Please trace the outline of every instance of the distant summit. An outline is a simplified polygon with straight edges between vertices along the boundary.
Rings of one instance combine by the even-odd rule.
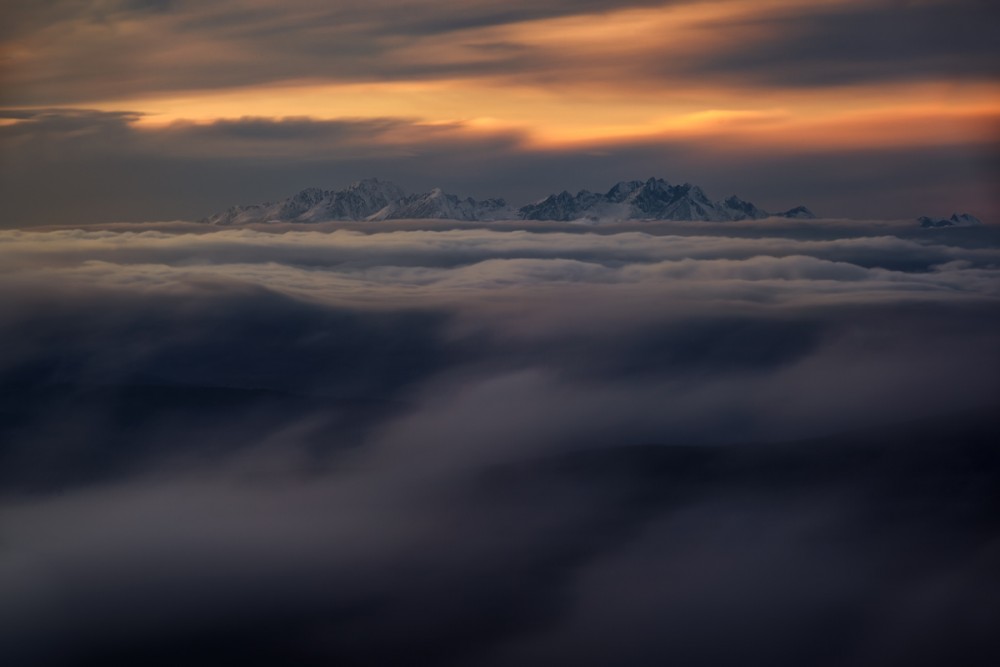
[[[518,209],[521,218],[533,220],[569,221],[582,219],[597,220],[608,219],[631,220],[717,221],[734,221],[772,217],[815,218],[814,214],[802,205],[783,213],[770,213],[734,195],[719,201],[712,201],[699,186],[688,183],[673,185],[662,179],[651,178],[646,181],[623,181],[616,184],[605,195],[584,190],[574,195],[564,191]]]
[[[454,195],[445,193],[438,187],[427,193],[403,197],[367,219],[372,220],[397,219],[444,219],[474,221],[498,220],[516,218],[515,213],[503,199],[493,198],[480,201],[470,198],[462,199]]]
[[[976,217],[966,213],[960,214],[955,213],[949,218],[934,218],[926,216],[919,217],[918,221],[921,227],[928,228],[963,227],[980,226],[984,223]]]
[[[449,194],[437,188],[423,194],[407,194],[393,183],[372,178],[352,183],[345,189],[336,191],[308,188],[282,201],[234,207],[204,219],[208,224],[227,225],[267,222],[313,223],[331,221],[371,221],[401,219],[446,219],[463,221],[526,220],[551,221],[653,220],[732,221],[773,217],[812,219],[816,216],[803,205],[780,213],[771,213],[735,196],[713,202],[700,187],[688,183],[673,185],[662,179],[622,181],[603,194],[583,190],[574,195],[566,190],[515,210],[499,197],[480,201]]]
[[[344,190],[334,191],[308,188],[282,201],[244,206],[235,206],[223,212],[207,217],[203,222],[219,225],[233,225],[261,222],[287,222],[310,223],[333,221],[367,221],[397,219],[430,219],[487,220],[516,218],[516,213],[501,199],[490,199],[480,202],[471,198],[461,199],[437,189],[424,194],[408,195],[395,184],[374,178],[354,182]]]
[[[274,203],[266,203],[232,207],[226,211],[206,218],[205,222],[220,225],[230,225],[257,222],[319,222],[333,220],[362,220],[374,215],[404,197],[403,191],[393,183],[381,181],[373,178],[355,182],[342,191],[329,191],[316,188],[307,188],[284,200]]]
[[[774,214],[775,217],[782,217],[796,219],[814,219],[817,217],[806,206],[798,206],[783,212],[779,212]]]

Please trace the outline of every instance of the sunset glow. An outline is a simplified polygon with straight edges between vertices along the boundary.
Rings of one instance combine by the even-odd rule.
[[[72,12],[50,13],[28,6],[9,12],[10,28],[0,45],[5,60],[0,112],[15,141],[56,139],[52,132],[34,133],[36,114],[100,112],[124,125],[130,144],[161,145],[172,155],[204,156],[206,143],[171,140],[179,133],[209,137],[214,155],[267,160],[293,154],[267,137],[296,128],[344,127],[323,143],[330,155],[418,155],[447,134],[447,146],[503,143],[505,159],[577,151],[614,157],[644,146],[673,150],[784,160],[788,156],[879,152],[887,158],[902,151],[930,150],[961,154],[981,165],[1000,140],[1000,85],[988,57],[989,23],[946,2],[894,3],[890,2],[767,0],[583,2],[505,8],[488,2],[471,2],[456,8],[442,2],[385,1],[327,3],[297,0],[281,10],[259,0],[203,4],[182,0],[130,4],[111,0]],[[981,186],[966,185],[964,193],[984,214],[997,205]],[[687,169],[666,158],[653,171],[673,174]],[[221,127],[257,128],[234,135]],[[861,204],[844,210],[864,213]]]
[[[0,667],[974,667],[1000,664],[1000,0],[0,0]]]

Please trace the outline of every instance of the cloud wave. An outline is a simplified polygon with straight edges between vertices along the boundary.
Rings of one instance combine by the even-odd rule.
[[[0,645],[21,664],[271,664],[293,658],[300,664],[554,664],[658,663],[802,665],[842,656],[837,664],[905,664],[957,655],[970,664],[999,655],[991,629],[997,610],[996,405],[1000,404],[1000,246],[989,228],[924,233],[896,223],[786,222],[751,225],[662,224],[645,229],[378,224],[361,230],[142,228],[0,232],[0,534]]]

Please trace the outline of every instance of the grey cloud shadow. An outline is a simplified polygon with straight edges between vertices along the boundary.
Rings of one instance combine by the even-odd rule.
[[[546,86],[606,64],[576,54],[572,60],[544,48],[508,44],[502,49],[478,49],[490,58],[416,61],[397,49],[423,40],[461,38],[463,31],[501,26],[519,22],[637,8],[689,4],[697,2],[611,1],[566,2],[555,0],[543,3],[517,3],[500,9],[488,2],[469,3],[458,9],[448,3],[352,2],[345,6],[285,5],[279,10],[258,5],[204,12],[165,3],[106,3],[96,10],[65,2],[11,12],[13,32],[26,34],[58,24],[70,25],[75,21],[114,24],[118,19],[158,21],[154,29],[199,46],[208,41],[242,54],[237,58],[160,71],[140,77],[141,57],[101,61],[104,67],[113,67],[135,92],[211,89],[298,80],[306,76],[337,81],[365,81],[499,75]],[[633,82],[696,76],[703,80],[763,88],[779,86],[835,88],[847,84],[931,80],[990,80],[997,75],[996,12],[988,3],[968,1],[904,6],[889,2],[868,3],[864,6],[779,9],[758,17],[740,20],[716,19],[704,25],[716,34],[733,37],[709,50],[677,58],[675,52],[657,53],[641,61],[625,60],[615,70],[630,72]],[[9,104],[74,104],[122,93],[91,74],[95,67],[73,69],[89,60],[85,53],[23,91],[11,91]],[[137,48],[125,41],[122,49]]]
[[[266,575],[252,577],[253,543],[244,550],[244,565],[222,573],[209,566],[187,574],[180,562],[160,571],[164,579],[129,589],[127,573],[105,572],[82,589],[102,585],[106,598],[90,608],[89,637],[65,631],[63,644],[32,645],[35,627],[10,644],[26,665],[47,664],[43,658],[84,660],[81,664],[167,664],[198,659],[220,664],[268,664],[278,656],[293,656],[302,664],[413,664],[550,664],[554,656],[596,665],[614,655],[636,661],[686,659],[696,664],[802,665],[836,652],[850,665],[878,659],[892,665],[959,654],[970,664],[986,664],[1000,648],[982,626],[960,627],[944,622],[947,609],[931,610],[936,623],[921,636],[922,658],[911,650],[912,637],[895,633],[922,623],[897,609],[930,578],[958,567],[963,579],[946,585],[950,605],[980,605],[970,582],[994,591],[999,581],[965,565],[997,531],[995,486],[1000,464],[992,445],[997,426],[992,406],[932,420],[848,433],[819,440],[737,447],[623,446],[619,443],[488,469],[443,492],[444,505],[425,506],[448,530],[429,534],[419,548],[392,555],[387,565],[344,571],[323,556],[330,546],[314,537],[295,536],[284,550],[289,564],[268,563]],[[580,611],[606,594],[599,575],[610,572],[625,589],[639,582],[655,595],[634,597],[634,612],[648,605],[686,630],[687,640],[666,629],[654,633],[633,615],[641,641],[617,648],[615,636],[629,636],[612,614],[628,613],[613,596],[598,626],[581,625]],[[109,622],[140,600],[148,623],[130,633]],[[615,571],[621,558],[634,558],[630,575]],[[993,619],[999,611],[993,602],[977,612]],[[787,639],[789,627],[802,631],[803,642]],[[200,613],[188,613],[195,598],[203,601]],[[661,584],[675,585],[674,595],[662,595]],[[188,582],[166,594],[170,580]],[[320,556],[301,561],[300,548]],[[759,597],[745,597],[746,589],[761,591]]]
[[[653,72],[658,68],[668,77],[679,73],[759,85],[817,88],[892,81],[955,80],[993,80],[1000,71],[998,12],[988,2],[968,1],[911,5],[883,2],[777,11],[757,17],[713,20],[706,25],[725,34],[750,36],[746,39],[721,44],[718,48],[678,62],[650,64]]]
[[[655,322],[607,336],[583,332],[576,336],[571,334],[552,342],[525,349],[515,346],[511,353],[513,359],[530,367],[549,368],[569,381],[602,382],[627,382],[669,377],[676,381],[733,374],[773,372],[784,365],[791,364],[814,352],[833,331],[829,323],[799,319],[785,321],[756,314],[742,318],[730,315],[711,316],[695,315],[680,320]]]
[[[74,54],[56,53],[53,67],[20,86],[5,89],[11,104],[72,104],[122,93],[123,86],[134,93],[216,89],[273,83],[312,77],[336,81],[373,81],[391,79],[529,72],[536,68],[540,58],[529,58],[523,45],[515,55],[508,50],[476,63],[459,61],[416,63],[398,48],[424,40],[460,38],[462,31],[501,26],[518,22],[661,5],[663,0],[607,0],[526,2],[508,3],[503,9],[490,2],[471,2],[458,7],[446,2],[389,2],[343,2],[332,5],[307,2],[286,2],[280,7],[254,2],[222,7],[197,7],[165,2],[109,2],[93,7],[70,2],[32,4],[11,10],[7,39],[27,38],[45,31],[68,31],[76,25],[112,27],[123,20],[153,36],[144,44],[109,34],[122,56],[110,59],[99,47],[88,52],[85,41]],[[141,63],[152,53],[156,55],[179,41],[203,50],[210,43],[235,55],[225,60],[206,59],[194,67],[188,65],[152,70]],[[113,85],[93,72],[111,70],[117,74]]]
[[[314,470],[324,470],[332,454],[364,444],[374,428],[408,407],[404,399],[407,388],[468,359],[474,348],[461,341],[449,341],[445,333],[451,315],[445,311],[418,310],[383,313],[315,306],[262,290],[249,293],[222,286],[215,293],[162,298],[135,298],[95,293],[87,299],[35,295],[31,307],[12,307],[1,317],[4,334],[19,343],[8,348],[4,367],[0,371],[0,433],[1,487],[3,495],[44,492],[125,477],[171,462],[183,468],[221,461],[272,436],[296,441]]]

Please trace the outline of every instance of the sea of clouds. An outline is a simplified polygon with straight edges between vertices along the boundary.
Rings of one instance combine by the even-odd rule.
[[[217,229],[188,224],[0,231],[0,647],[19,664],[539,664],[932,664],[948,656],[966,664],[994,664],[1000,649],[990,630],[1000,618],[1000,545],[995,407],[1000,405],[1000,236],[993,228],[921,231],[897,223],[773,222],[728,225],[672,223],[595,228],[570,225],[410,223]]]

